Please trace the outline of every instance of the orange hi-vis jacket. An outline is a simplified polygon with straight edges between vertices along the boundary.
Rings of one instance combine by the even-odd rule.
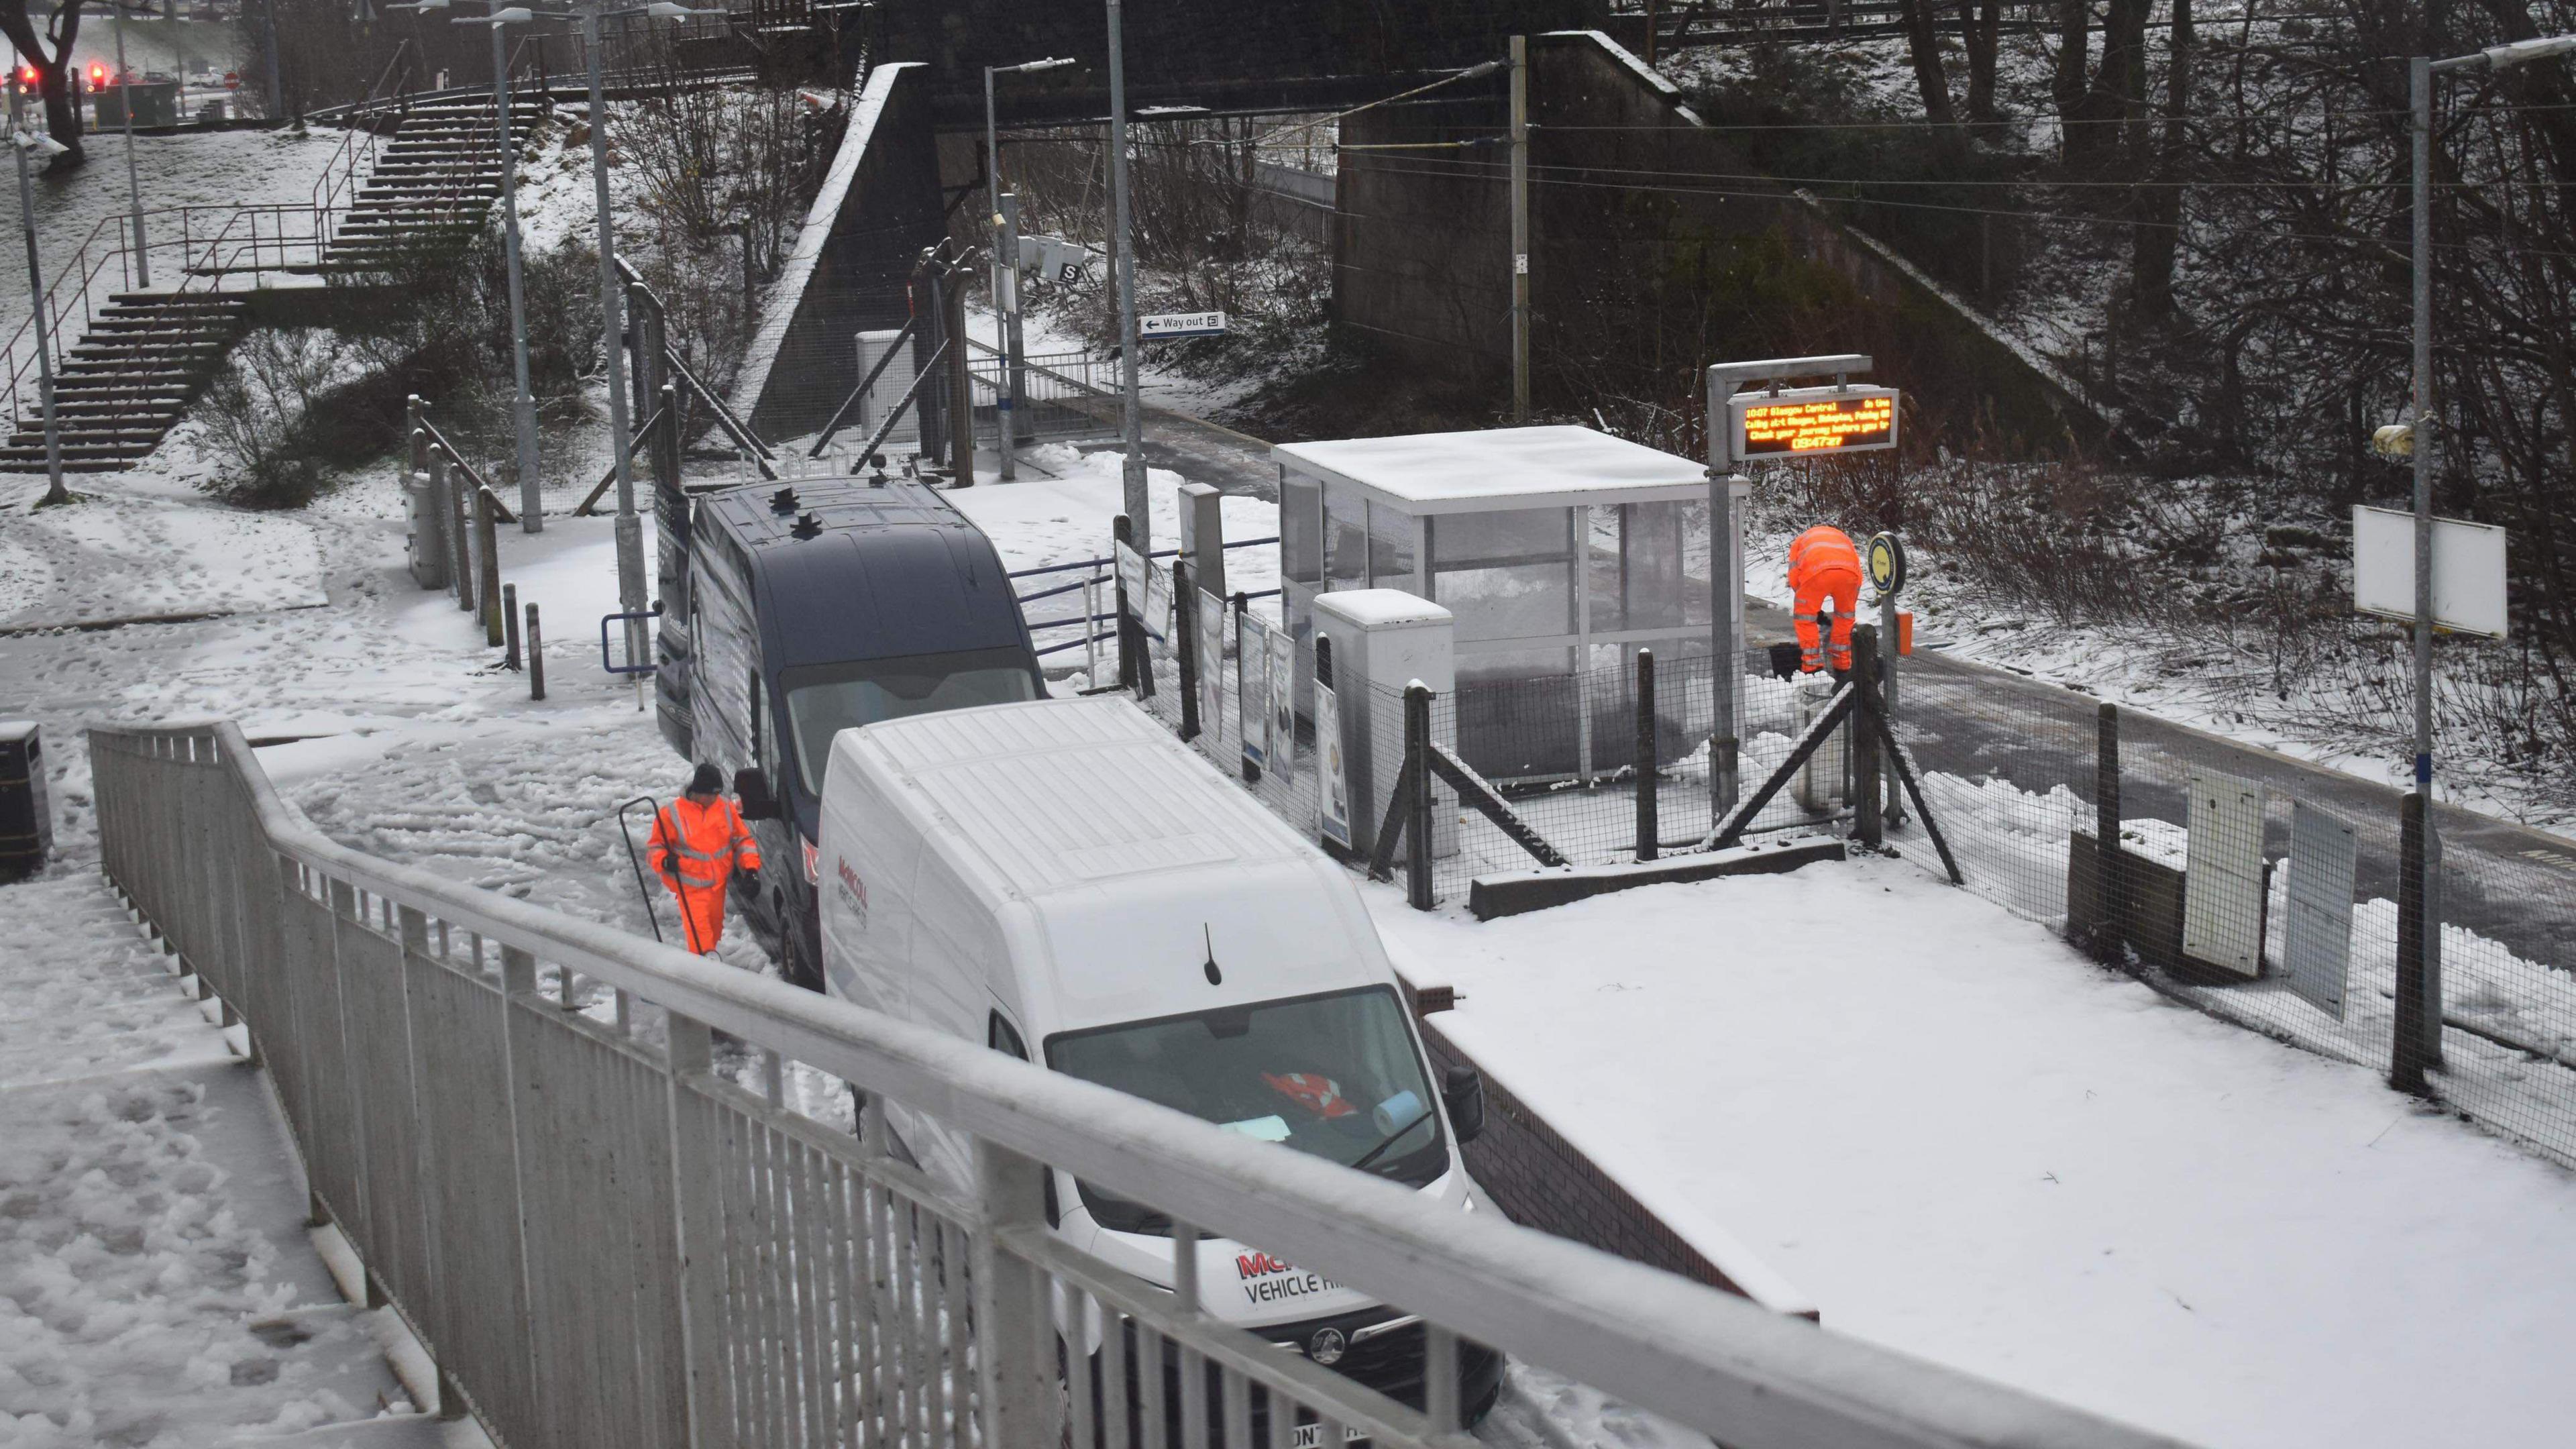
[[[1851,668],[1850,642],[1856,616],[1863,573],[1859,552],[1848,535],[1836,528],[1820,524],[1803,532],[1790,544],[1788,581],[1794,595],[1793,625],[1801,650],[1802,671],[1815,673],[1827,663],[1824,641],[1820,636],[1820,614],[1827,599],[1834,601],[1834,615],[1831,630],[1831,665],[1839,671]]]
[[[688,950],[700,954],[711,954],[722,935],[726,886],[732,870],[756,872],[761,864],[758,849],[733,803],[719,796],[702,806],[683,796],[657,812],[648,847],[648,863],[676,895]]]

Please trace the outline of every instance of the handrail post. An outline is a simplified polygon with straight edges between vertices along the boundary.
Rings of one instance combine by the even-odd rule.
[[[1190,584],[1191,571],[1187,559],[1176,559],[1172,566],[1172,596],[1174,600],[1174,621],[1171,643],[1178,672],[1180,718],[1178,737],[1185,742],[1195,739],[1201,730],[1198,702],[1197,624],[1195,602]]]
[[[1851,633],[1851,672],[1858,690],[1858,713],[1845,727],[1848,741],[1855,836],[1868,848],[1882,847],[1884,831],[1879,742],[1873,719],[1883,718],[1883,703],[1879,695],[1877,631],[1873,624],[1858,625]]]
[[[1050,1320],[1042,1274],[1003,1240],[1008,1231],[1044,1232],[1044,1164],[978,1138],[973,1147],[978,1199],[982,1210],[982,1230],[971,1237],[983,1442],[989,1445],[1029,1445],[1055,1442],[1055,1434],[1044,1432],[1046,1409],[1057,1396],[1052,1354],[1040,1355],[1040,1335],[1029,1330]],[[1089,1414],[1088,1394],[1076,1391],[1070,1412]],[[1088,1377],[1077,1366],[1076,1383]],[[1123,1386],[1112,1385],[1108,1392],[1123,1393]]]
[[[500,570],[497,552],[497,530],[493,496],[487,490],[478,487],[475,491],[476,535],[481,555],[476,604],[485,626],[487,645],[497,647],[503,645],[505,637],[500,590]]]
[[[1434,788],[1431,760],[1431,690],[1417,681],[1407,687],[1404,698],[1405,773],[1413,784],[1407,801],[1408,817],[1402,824],[1407,836],[1407,894],[1410,907],[1427,912],[1436,906],[1433,875]]]

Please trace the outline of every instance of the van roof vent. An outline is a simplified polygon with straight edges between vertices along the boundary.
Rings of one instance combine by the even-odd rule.
[[[808,511],[799,516],[789,531],[792,537],[802,540],[818,537],[823,531],[822,521],[817,513]]]
[[[799,502],[796,492],[792,487],[780,489],[772,495],[770,502],[772,511],[783,515],[793,513],[798,509]]]

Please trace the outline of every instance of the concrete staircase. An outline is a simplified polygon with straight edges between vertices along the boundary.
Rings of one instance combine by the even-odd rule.
[[[425,103],[411,110],[378,158],[346,215],[338,221],[320,261],[323,271],[347,274],[379,271],[422,253],[462,247],[478,234],[502,190],[500,156],[493,137],[494,106],[489,99],[454,98]],[[522,138],[547,111],[544,100],[514,98],[512,133]]]
[[[124,293],[114,295],[57,371],[56,410],[63,466],[67,472],[113,472],[149,455],[211,377],[226,351],[247,329],[249,303],[243,295],[219,293]],[[43,472],[47,467],[41,410],[31,408],[0,453],[0,472]]]
[[[120,292],[89,317],[86,331],[57,367],[57,423],[65,471],[114,472],[149,456],[208,382],[249,324],[249,289],[224,289],[226,278],[248,273],[254,290],[263,272],[214,260],[193,268],[179,292]],[[315,261],[281,268],[272,260],[263,269],[364,276],[464,246],[481,230],[501,191],[500,154],[493,140],[494,107],[489,98],[454,97],[421,103],[407,113],[344,212],[334,212]],[[40,409],[26,405],[0,455],[0,473],[44,472],[47,467]],[[522,137],[545,113],[546,103],[531,98],[513,105],[513,135]],[[21,379],[21,396],[36,396],[31,374]]]

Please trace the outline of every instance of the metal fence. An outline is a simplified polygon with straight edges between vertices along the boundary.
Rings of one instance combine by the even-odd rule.
[[[499,1443],[582,1446],[860,1444],[1025,1446],[1331,1444],[1350,1431],[1384,1445],[1460,1445],[1454,1369],[1461,1333],[1737,1446],[2080,1445],[2108,1449],[2168,1442],[1825,1332],[1695,1284],[1482,1215],[1438,1209],[1407,1190],[956,1039],[334,844],[278,798],[234,725],[90,730],[105,872],[145,921],[248,1029],[257,1059],[272,1073],[320,1213],[338,1224],[438,1367],[444,1411],[471,1411]],[[1417,1316],[1428,1401],[1401,1404],[1200,1311],[1195,1270],[1164,1291],[1072,1250],[1046,1227],[1047,1165],[1169,1213],[1177,1265],[1195,1265],[1199,1230],[1254,1244]],[[934,1114],[973,1142],[972,1186],[938,1182],[886,1153],[886,1100]],[[779,1085],[790,1062],[845,1080],[871,1103],[856,1137],[794,1110]],[[738,1089],[713,1064],[741,1052],[759,1059],[765,1092]]]
[[[1900,666],[1894,729],[1965,886],[2204,1012],[2310,1050],[2370,1067],[2576,1168],[2576,853],[2531,847],[2527,839],[2441,855],[2429,942],[2399,887],[2408,850],[2403,796],[2320,768],[2107,707],[2080,693],[2002,689],[1970,670]],[[1703,652],[1655,660],[1653,730],[1641,733],[1635,652],[1610,667],[1537,678],[1465,678],[1429,700],[1428,732],[1492,785],[1520,826],[1571,867],[1615,866],[1707,849],[1719,818],[1714,657]],[[1234,610],[1213,699],[1201,691],[1189,620],[1146,635],[1155,688],[1144,702],[1230,772],[1243,765],[1243,624]],[[1740,791],[1768,778],[1828,701],[1830,680],[1775,674],[1770,650],[1750,650],[1740,662]],[[1460,900],[1477,880],[1553,868],[1523,837],[1434,784],[1431,902]],[[1855,771],[1869,766],[1844,725],[1752,819],[1744,835],[1840,834],[1854,818]],[[1403,694],[1377,683],[1341,703],[1354,809],[1364,820],[1388,809],[1405,749]],[[1297,715],[1290,768],[1244,771],[1252,790],[1312,839],[1320,826],[1312,717]],[[1888,772],[1879,781],[1887,848],[1935,862],[1937,847]],[[2113,801],[2115,851],[2098,848],[2102,799]],[[2400,996],[2423,1003],[2420,1026],[2400,1019]],[[1267,661],[1252,658],[1255,693],[1266,691]],[[1311,647],[1295,655],[1300,679],[1313,678]]]

